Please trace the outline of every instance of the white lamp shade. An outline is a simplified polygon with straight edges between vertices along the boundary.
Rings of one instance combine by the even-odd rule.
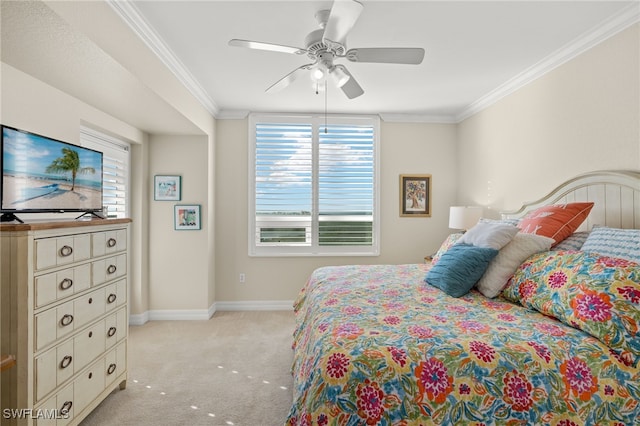
[[[482,216],[483,212],[483,208],[479,206],[450,206],[449,228],[467,230],[476,225],[476,224]]]

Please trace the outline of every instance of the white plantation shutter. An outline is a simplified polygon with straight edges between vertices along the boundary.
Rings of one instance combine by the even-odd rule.
[[[371,246],[373,242],[374,172],[374,130],[372,125],[328,125],[325,133],[324,126],[319,133],[318,182],[318,207],[319,222],[318,243],[324,246],[349,246],[354,245]]]
[[[298,116],[252,115],[250,119],[250,212],[249,255],[378,255],[377,159],[378,119],[374,117],[331,117],[331,123],[325,126],[325,116]]]
[[[275,245],[282,244],[309,245],[311,232],[312,188],[312,126],[307,124],[296,124],[258,123],[256,127],[255,144],[255,215],[258,223],[256,229],[256,244],[261,245]]]
[[[128,143],[124,141],[110,136],[86,127],[81,127],[80,141],[82,146],[103,152],[103,206],[107,207],[109,217],[117,217],[119,218],[128,217],[128,193],[129,175],[130,147]]]

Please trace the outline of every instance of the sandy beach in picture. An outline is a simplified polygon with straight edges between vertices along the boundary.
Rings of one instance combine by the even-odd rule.
[[[3,206],[7,208],[19,210],[24,208],[35,209],[61,210],[65,208],[69,209],[71,205],[80,210],[89,209],[97,205],[101,205],[101,191],[80,185],[76,183],[74,190],[71,192],[71,183],[63,180],[52,180],[37,178],[19,177],[5,174],[3,177],[5,182],[3,196]],[[39,195],[36,189],[55,184],[59,185],[56,189],[43,195]],[[46,189],[41,192],[47,192]]]

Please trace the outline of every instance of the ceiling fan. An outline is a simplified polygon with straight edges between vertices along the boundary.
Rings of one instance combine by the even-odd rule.
[[[344,65],[334,63],[335,60],[345,58],[351,62],[405,64],[420,64],[424,57],[425,51],[421,48],[355,48],[347,50],[346,45],[346,37],[355,24],[363,9],[363,4],[355,0],[335,0],[331,10],[320,10],[315,16],[320,27],[306,36],[304,48],[254,41],[235,39],[229,41],[230,46],[242,47],[300,55],[307,55],[313,62],[301,66],[288,74],[267,89],[266,92],[275,92],[288,86],[302,74],[311,72],[313,78],[319,81],[329,75],[348,98],[352,99],[362,95],[364,91]]]

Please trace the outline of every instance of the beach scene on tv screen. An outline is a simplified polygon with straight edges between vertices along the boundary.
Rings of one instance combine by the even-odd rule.
[[[14,210],[95,210],[102,208],[102,157],[101,153],[35,135],[4,128],[3,133],[3,185],[2,208]]]

